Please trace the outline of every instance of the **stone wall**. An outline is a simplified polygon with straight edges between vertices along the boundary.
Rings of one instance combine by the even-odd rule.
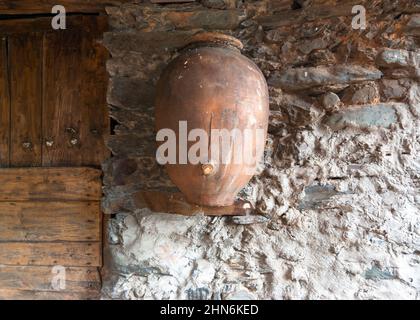
[[[104,166],[105,197],[103,203],[104,212],[112,215],[109,224],[104,275],[103,298],[128,299],[248,299],[372,299],[387,298],[420,299],[420,107],[419,70],[420,2],[410,0],[369,1],[327,0],[203,0],[188,4],[155,5],[139,1],[107,9],[112,30],[104,35],[104,43],[112,55],[108,63],[110,78],[108,97],[112,118],[118,122],[108,144],[114,155]],[[190,36],[202,30],[215,30],[238,37],[246,45],[243,53],[257,63],[265,75],[270,87],[270,125],[265,157],[257,174],[239,196],[252,202],[261,217],[250,221],[221,217],[186,217],[138,209],[138,192],[142,190],[175,190],[164,171],[155,161],[153,105],[155,85],[163,68],[187,42]],[[352,6],[363,4],[367,11],[367,30],[352,29]]]

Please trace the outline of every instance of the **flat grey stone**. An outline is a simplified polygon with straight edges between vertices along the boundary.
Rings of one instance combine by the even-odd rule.
[[[359,107],[355,107],[343,110],[328,117],[325,123],[334,130],[338,130],[352,124],[363,128],[373,127],[375,126],[382,127],[388,127],[392,124],[397,122],[397,115],[394,106],[401,105],[408,108],[405,104],[399,103],[389,103],[387,104],[367,105]]]
[[[366,279],[371,280],[377,281],[380,280],[389,280],[397,278],[395,274],[393,274],[392,270],[387,269],[383,270],[376,266],[372,266],[372,268],[365,271],[364,276]]]
[[[235,224],[246,225],[250,224],[263,223],[268,222],[269,219],[261,215],[247,215],[245,216],[233,216],[231,219],[231,221]]]
[[[380,52],[377,58],[377,64],[382,67],[387,67],[392,68],[390,67],[414,68],[418,68],[420,61],[420,54],[416,52],[412,51],[403,50],[397,49],[390,49],[386,48]]]
[[[412,15],[408,23],[407,24],[407,28],[413,29],[416,28],[420,28],[420,14],[415,14],[413,15]]]
[[[339,195],[345,193],[337,191],[335,186],[326,184],[328,185],[313,185],[305,187],[305,195],[304,197],[299,205],[299,209],[315,209],[323,202],[330,199],[331,197]]]
[[[304,68],[292,68],[274,73],[268,80],[269,84],[283,89],[294,90],[301,90],[313,87],[328,85],[347,84],[363,81],[374,80],[380,79],[383,76],[382,72],[375,68],[366,68],[355,65],[341,65],[333,67],[327,67],[323,66]]]
[[[339,105],[341,101],[337,94],[336,94],[332,92],[327,92],[322,98],[322,103],[324,107],[328,110],[329,110],[333,109]]]

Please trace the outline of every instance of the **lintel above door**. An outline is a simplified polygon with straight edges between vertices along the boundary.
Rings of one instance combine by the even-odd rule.
[[[61,5],[65,7],[67,13],[75,12],[80,13],[84,13],[105,12],[105,7],[107,6],[118,5],[125,2],[129,2],[129,0],[45,0],[41,1],[37,0],[24,0],[19,1],[13,0],[0,0],[0,15],[34,14],[40,14],[51,13],[52,6]]]

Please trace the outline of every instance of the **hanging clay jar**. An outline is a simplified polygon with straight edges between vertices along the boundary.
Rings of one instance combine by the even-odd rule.
[[[268,88],[263,74],[253,62],[241,54],[242,43],[233,37],[216,33],[202,33],[193,37],[189,45],[166,67],[158,83],[156,97],[156,131],[172,129],[176,136],[176,141],[169,146],[169,134],[164,140],[157,136],[159,147],[157,157],[167,156],[176,149],[176,163],[172,162],[165,164],[169,177],[185,196],[188,202],[206,206],[225,206],[232,205],[238,193],[249,181],[254,174],[258,163],[263,155],[267,132],[269,108]],[[229,133],[230,142],[226,143],[220,132]],[[200,137],[204,146],[197,152],[197,143]],[[187,155],[198,155],[201,161],[192,160]],[[248,152],[247,157],[240,151],[241,147]],[[218,135],[213,133],[214,129],[219,129]],[[214,147],[219,142],[219,151]],[[251,150],[252,158],[248,157]]]

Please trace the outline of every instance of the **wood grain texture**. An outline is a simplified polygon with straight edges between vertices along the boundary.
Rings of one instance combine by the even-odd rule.
[[[17,290],[9,289],[0,289],[0,300],[99,300],[100,296],[100,291],[94,292],[89,291],[75,292],[70,292],[48,291],[37,291],[23,290],[15,289]]]
[[[261,26],[265,29],[271,29],[284,26],[298,25],[310,21],[326,19],[336,17],[344,17],[352,16],[352,10],[353,6],[361,3],[357,0],[341,0],[339,5],[316,4],[297,10],[293,10],[291,5],[290,10],[285,7],[281,8],[281,3],[277,4],[279,6],[277,9],[275,3],[269,5],[270,9],[270,15],[262,15],[256,19]],[[370,12],[374,14],[376,12]]]
[[[107,50],[97,42],[107,28],[107,19],[103,16],[80,16],[69,16],[67,30],[52,31],[50,18],[41,18],[0,21],[0,33],[11,32],[9,44],[11,92],[11,107],[6,105],[8,98],[7,94],[2,95],[1,120],[11,118],[5,113],[12,109],[11,138],[5,136],[10,130],[1,130],[0,148],[5,148],[5,141],[10,141],[10,156],[5,156],[13,167],[44,166],[99,166],[111,154],[105,144],[105,137],[110,133],[110,124],[106,99],[108,79],[106,70]],[[7,59],[2,59],[5,74],[2,92],[8,93]],[[7,52],[7,47],[4,47],[4,56]],[[28,33],[36,29],[36,33]]]
[[[108,52],[98,41],[107,27],[107,21],[102,18],[93,19],[89,16],[82,16],[83,30],[45,33],[44,52],[44,100],[43,123],[43,134],[45,142],[43,146],[43,166],[99,166],[111,154],[105,144],[105,137],[110,133],[110,124],[106,99],[108,80],[106,68],[106,61],[108,57]]]
[[[59,0],[61,1],[53,0],[6,0],[2,0],[0,3],[0,14],[23,14],[46,13],[51,13],[52,7],[57,4],[63,5],[66,9],[67,13],[77,12],[84,13],[88,13],[105,12],[105,6],[117,5],[128,1],[130,0]]]
[[[10,128],[10,108],[9,85],[9,77],[7,47],[8,43],[7,38],[2,38],[4,39],[0,39],[0,167],[9,167],[9,150]]]
[[[101,241],[101,215],[99,202],[42,202],[0,202],[0,241]]]
[[[44,103],[42,116],[43,136],[46,143],[43,145],[43,166],[78,166],[82,165],[82,159],[81,144],[84,137],[81,136],[81,127],[87,119],[82,119],[82,111],[83,107],[80,100],[80,93],[82,89],[81,74],[82,74],[81,61],[81,46],[82,38],[80,32],[76,32],[64,30],[60,32],[52,32],[45,34],[44,43],[44,66],[43,71],[44,81]]]
[[[98,42],[107,26],[106,16],[67,16],[67,31],[51,31],[51,17],[39,17],[32,19],[0,20],[0,34],[4,36],[0,43],[0,299],[99,299],[101,281],[98,267],[102,266],[102,215],[99,202],[102,196],[101,171],[80,166],[99,166],[109,154],[103,139],[109,132],[109,122],[106,99],[107,77],[105,65],[108,53]],[[7,7],[16,13],[34,13],[42,6],[47,7],[56,2],[45,0],[37,3],[33,1],[10,2]],[[55,264],[66,266],[66,290],[57,292],[51,286],[52,268]],[[70,1],[71,5],[67,9],[79,4],[90,9],[93,1]],[[0,14],[6,5],[4,1],[0,1]],[[4,168],[8,166],[28,168]]]
[[[97,41],[102,37],[102,33],[106,30],[107,24],[98,19],[93,22],[86,19],[86,29],[82,39],[81,62],[83,72],[81,74],[82,81],[81,96],[81,114],[84,121],[81,126],[81,147],[80,151],[82,156],[81,165],[88,166],[100,166],[104,160],[110,156],[110,152],[105,143],[106,138],[110,132],[110,122],[106,97],[108,82],[108,75],[106,69],[106,62],[109,56],[108,51]]]
[[[91,201],[100,200],[102,195],[101,180],[101,171],[96,169],[95,168],[20,168],[0,169],[0,201],[17,201],[40,200],[64,200]]]
[[[21,33],[43,33],[52,31],[52,17],[38,17],[34,18],[10,19],[0,20],[0,34],[4,36],[5,35],[9,35]],[[90,16],[77,15],[73,16],[66,16],[66,30],[78,30],[82,31],[86,28],[86,23],[93,24],[97,21],[106,21],[107,19],[106,15],[100,16]]]
[[[64,269],[65,275],[64,289],[60,290],[54,290],[54,277],[57,273],[52,267],[14,266],[0,266],[0,288],[10,290],[18,289],[23,290],[51,291],[66,292],[96,291],[100,289],[101,280],[99,272],[96,267],[67,267]]]
[[[251,211],[251,206],[249,203],[242,201],[237,201],[234,205],[219,207],[211,207],[195,205],[187,202],[184,196],[180,193],[155,192],[151,191],[141,191],[134,196],[136,207],[143,208],[148,208],[152,211],[158,213],[170,213],[189,216],[201,214],[212,216],[240,216],[245,215]]]
[[[25,166],[41,166],[41,146],[42,138],[41,125],[42,103],[42,35],[36,34],[28,34],[9,37],[9,55],[10,77],[11,107],[11,123],[10,166],[16,167]]]
[[[101,249],[101,242],[39,242],[35,243],[29,242],[0,242],[0,265],[31,266],[53,266],[57,265],[66,266],[101,266],[102,262]]]

